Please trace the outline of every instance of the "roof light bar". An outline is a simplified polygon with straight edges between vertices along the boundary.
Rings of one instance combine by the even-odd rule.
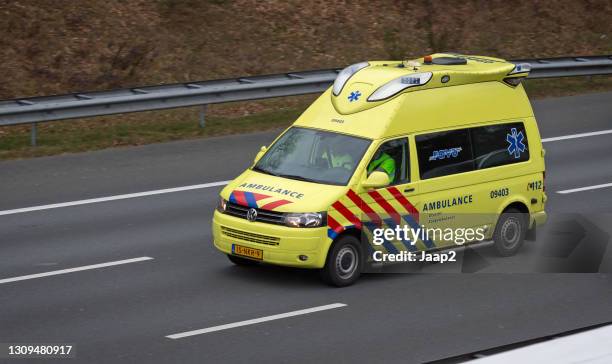
[[[397,78],[387,83],[379,88],[370,95],[367,100],[371,102],[380,101],[389,98],[410,87],[425,85],[432,77],[432,72],[425,72],[423,73],[417,73],[405,75]]]
[[[338,96],[346,83],[350,78],[353,75],[360,70],[370,65],[367,61],[355,64],[351,65],[345,68],[339,73],[334,82],[332,91],[335,96]]]

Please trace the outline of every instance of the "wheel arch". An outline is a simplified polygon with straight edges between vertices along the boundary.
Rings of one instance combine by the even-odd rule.
[[[520,200],[516,200],[514,201],[509,203],[502,209],[500,213],[503,213],[508,210],[513,208],[516,209],[522,213],[530,214],[530,211],[527,205],[524,201]]]
[[[497,226],[502,215],[502,214],[510,209],[515,209],[522,213],[527,214],[527,228],[529,231],[532,225],[531,213],[526,202],[521,199],[516,199],[503,204],[499,211],[495,220],[495,224],[493,227],[493,233],[497,228]]]
[[[367,251],[367,245],[370,243],[363,239],[362,238],[362,229],[353,226],[348,228],[347,228],[336,236],[332,241],[328,248],[326,255],[328,255],[331,250],[333,245],[341,238],[348,235],[356,238],[359,242],[359,246],[361,250],[362,260],[365,256]]]

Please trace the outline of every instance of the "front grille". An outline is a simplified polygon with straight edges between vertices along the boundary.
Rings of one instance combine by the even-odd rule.
[[[284,225],[283,218],[283,213],[274,211],[255,208],[257,212],[257,218],[253,221],[282,225]],[[251,208],[233,203],[228,201],[225,213],[234,216],[241,218],[246,219],[247,211]]]
[[[280,238],[276,237],[258,234],[253,233],[239,230],[231,228],[225,226],[221,226],[222,234],[228,237],[254,243],[277,246],[280,242]]]

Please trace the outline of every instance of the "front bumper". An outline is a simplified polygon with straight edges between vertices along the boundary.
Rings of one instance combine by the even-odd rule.
[[[237,244],[248,247],[263,250],[263,263],[306,268],[320,268],[324,266],[327,254],[331,241],[327,236],[327,228],[295,228],[258,222],[250,222],[244,219],[232,216],[215,211],[212,225],[214,244],[217,249],[226,254],[232,254],[232,244]],[[306,261],[299,260],[300,254],[309,257]]]

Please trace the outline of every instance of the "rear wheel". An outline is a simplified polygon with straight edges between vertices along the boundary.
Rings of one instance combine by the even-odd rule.
[[[258,263],[256,261],[244,258],[229,254],[227,254],[227,256],[230,261],[236,265],[241,266],[250,266],[255,265]]]
[[[519,250],[523,243],[528,229],[527,222],[527,214],[511,208],[502,213],[497,224],[493,239],[495,248],[498,254],[502,256],[512,256]]]
[[[325,266],[321,271],[321,277],[328,284],[339,287],[351,285],[358,279],[361,273],[362,257],[359,240],[355,237],[350,235],[345,235],[338,239],[332,246],[328,254]]]

